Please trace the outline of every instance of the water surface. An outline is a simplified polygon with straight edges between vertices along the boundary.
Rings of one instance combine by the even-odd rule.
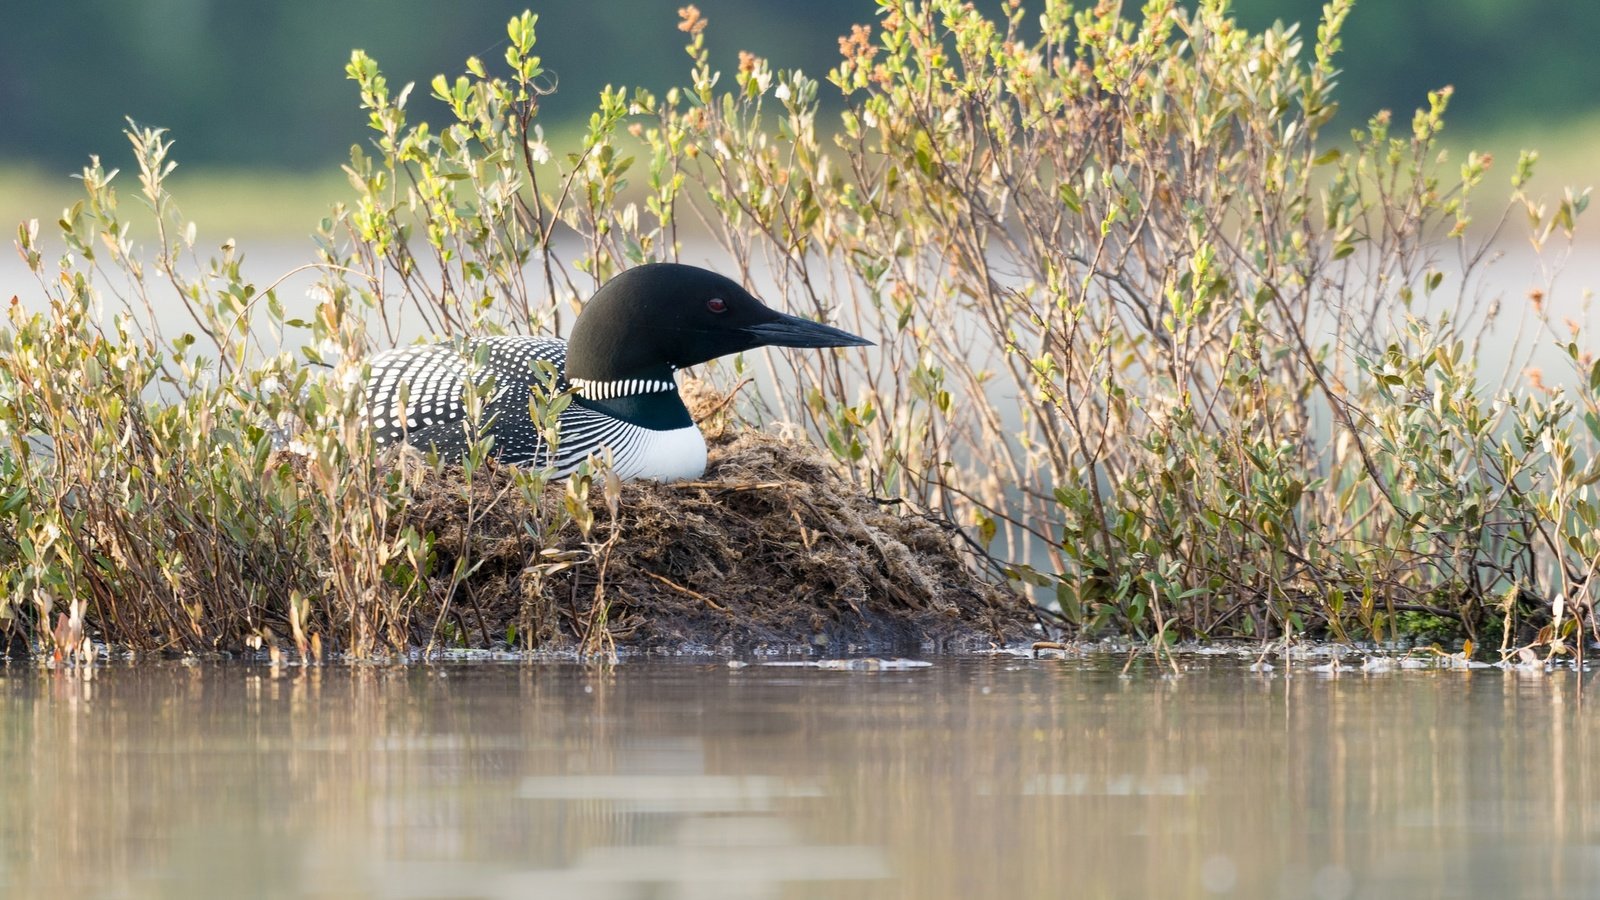
[[[1252,672],[1238,659],[1187,660],[1179,677],[1150,662],[1090,660],[938,659],[925,668],[873,672],[716,663],[630,662],[613,667],[519,663],[281,670],[261,666],[152,664],[100,669],[92,679],[15,664],[0,667],[0,894],[19,897],[912,897],[1593,897],[1600,891],[1600,732],[1579,675],[1488,671]]]

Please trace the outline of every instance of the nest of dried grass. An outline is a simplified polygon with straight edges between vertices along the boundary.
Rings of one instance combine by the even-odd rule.
[[[519,645],[555,649],[612,647],[649,651],[824,647],[831,651],[916,646],[961,649],[1024,639],[1036,622],[1030,602],[977,576],[952,533],[935,522],[870,498],[806,445],[747,430],[733,434],[711,427],[708,471],[699,482],[670,484],[624,483],[613,521],[597,485],[589,502],[597,521],[587,540],[569,523],[552,543],[533,536],[525,525],[538,512],[509,487],[505,470],[480,473],[468,492],[455,471],[413,471],[413,502],[398,523],[434,535],[435,571],[448,574],[463,555],[476,569],[455,589],[444,619],[454,623],[452,633],[469,644],[497,643],[513,632]],[[449,578],[437,578],[423,607],[442,608]],[[546,517],[567,497],[563,489],[552,485],[541,499]],[[466,528],[470,503],[475,525]]]

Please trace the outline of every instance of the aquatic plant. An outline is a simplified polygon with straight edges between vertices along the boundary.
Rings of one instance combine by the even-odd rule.
[[[160,129],[129,128],[154,235],[137,245],[109,172],[96,159],[82,174],[86,196],[57,223],[68,252],[57,267],[45,262],[36,221],[19,229],[19,247],[39,281],[0,333],[0,572],[6,628],[72,652],[87,633],[135,646],[200,648],[319,639],[360,654],[474,631],[451,611],[469,604],[480,558],[439,552],[437,525],[420,526],[405,468],[376,457],[359,409],[366,351],[417,335],[549,331],[610,273],[652,259],[684,259],[745,278],[770,300],[880,339],[879,352],[736,359],[710,369],[746,422],[799,422],[869,494],[949,524],[1007,579],[1052,607],[1068,630],[1154,638],[1313,635],[1379,640],[1438,626],[1512,651],[1565,652],[1590,614],[1599,540],[1600,367],[1583,349],[1583,325],[1552,326],[1541,295],[1510,309],[1484,291],[1481,270],[1510,215],[1523,216],[1536,250],[1571,234],[1588,193],[1545,204],[1525,191],[1536,155],[1518,160],[1511,207],[1486,224],[1472,202],[1493,161],[1477,154],[1454,166],[1438,146],[1451,90],[1432,91],[1405,128],[1381,111],[1344,143],[1330,141],[1340,33],[1350,0],[1332,0],[1310,43],[1293,25],[1247,33],[1220,2],[1151,1],[1134,17],[1108,1],[1085,9],[1050,0],[1033,20],[1015,0],[995,19],[954,0],[877,0],[877,21],[840,39],[841,63],[822,81],[744,52],[728,80],[712,64],[699,11],[682,9],[690,82],[664,94],[609,87],[573,148],[551,147],[536,120],[544,82],[531,13],[511,20],[501,76],[479,58],[429,85],[447,124],[414,120],[410,84],[394,92],[374,60],[357,50],[348,65],[375,135],[345,166],[355,198],[334,208],[317,232],[315,309],[247,280],[232,242],[211,258],[165,188],[170,145]],[[494,473],[481,447],[456,473],[469,501],[480,476],[520,495],[535,573],[585,567],[596,599],[573,633],[595,648],[607,640],[604,563],[623,520],[603,469],[551,486],[540,472]],[[1512,360],[1554,341],[1577,373],[1570,386],[1510,367],[1497,381],[1479,374],[1481,340],[1520,322]],[[195,328],[176,337],[152,331],[153,305],[178,300]],[[299,462],[272,450],[281,433],[302,442]],[[556,550],[577,528],[582,547]]]

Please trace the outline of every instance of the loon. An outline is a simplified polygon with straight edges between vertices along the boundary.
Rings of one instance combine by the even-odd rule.
[[[477,437],[491,436],[490,453],[506,464],[552,468],[558,478],[568,475],[590,456],[609,456],[618,477],[667,481],[700,477],[706,466],[706,443],[680,396],[674,375],[677,370],[763,345],[810,348],[870,346],[874,343],[837,328],[771,310],[730,278],[690,265],[653,262],[627,270],[602,285],[576,318],[569,341],[551,337],[505,336],[461,340],[395,349],[373,356],[366,388],[367,411],[378,447],[404,444],[436,451],[446,460],[460,459]],[[555,390],[572,392],[571,403],[559,414],[554,458],[529,410],[542,362],[556,372]],[[476,433],[469,423],[464,400],[468,381],[488,390]]]

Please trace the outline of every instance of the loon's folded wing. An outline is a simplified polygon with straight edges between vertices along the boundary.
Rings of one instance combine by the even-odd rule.
[[[482,433],[495,435],[494,454],[513,464],[543,464],[544,440],[529,414],[530,386],[538,377],[540,361],[556,367],[559,388],[564,388],[565,342],[554,338],[504,336],[492,338],[407,347],[381,353],[372,358],[367,390],[368,412],[377,446],[405,443],[439,452],[445,459],[459,459]],[[469,419],[465,399],[469,384],[491,390],[475,428]]]

